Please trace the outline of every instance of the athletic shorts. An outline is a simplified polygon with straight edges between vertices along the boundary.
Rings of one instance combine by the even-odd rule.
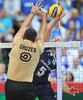
[[[28,82],[20,82],[12,81],[8,79],[5,85],[5,88],[6,100],[35,100],[35,96],[34,87],[32,83]]]
[[[37,85],[39,84],[35,85],[35,94],[38,96],[39,100],[57,100],[57,98],[55,94],[55,93],[51,87],[51,86],[52,85],[48,84]]]

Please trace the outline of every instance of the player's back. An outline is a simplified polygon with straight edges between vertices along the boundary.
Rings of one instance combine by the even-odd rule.
[[[24,41],[21,36],[18,36],[17,39],[14,40],[14,45],[11,51],[10,56],[9,66],[7,67],[9,67],[8,70],[8,79],[10,79],[16,81],[31,82],[32,82],[33,73],[39,60],[40,54],[43,47],[42,48],[42,44],[40,40],[34,43],[30,41],[25,39]]]

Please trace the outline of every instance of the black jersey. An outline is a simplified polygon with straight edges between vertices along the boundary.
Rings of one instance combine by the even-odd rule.
[[[44,50],[41,55],[39,60],[39,64],[38,62],[36,69],[34,73],[33,80],[34,83],[37,84],[48,83],[48,77],[50,73],[50,71],[56,69],[56,57],[54,53],[54,55],[50,52],[50,48],[48,51],[48,49],[44,49]]]

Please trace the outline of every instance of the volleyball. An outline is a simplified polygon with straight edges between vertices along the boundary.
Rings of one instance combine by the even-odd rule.
[[[60,17],[61,13],[62,15],[63,10],[62,6],[61,6],[58,4],[52,4],[54,5],[50,6],[48,13],[50,17],[56,18],[54,17]]]

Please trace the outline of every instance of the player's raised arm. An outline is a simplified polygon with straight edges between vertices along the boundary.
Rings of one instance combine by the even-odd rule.
[[[46,31],[47,25],[47,16],[46,12],[42,11],[42,13],[40,14],[42,21],[39,32],[38,37],[37,36],[36,40],[40,40],[44,41],[44,36]]]
[[[47,24],[47,28],[45,33],[44,42],[48,42],[50,40],[51,32],[52,28],[54,27],[56,23],[60,21],[66,14],[62,14],[59,18],[54,18],[51,22]]]
[[[30,13],[25,20],[22,25],[18,33],[21,33],[23,35],[25,31],[29,26],[31,24],[32,20],[36,14],[40,14],[41,11],[40,10],[42,7],[41,3],[39,3],[37,2],[34,6],[32,3],[32,8]]]

